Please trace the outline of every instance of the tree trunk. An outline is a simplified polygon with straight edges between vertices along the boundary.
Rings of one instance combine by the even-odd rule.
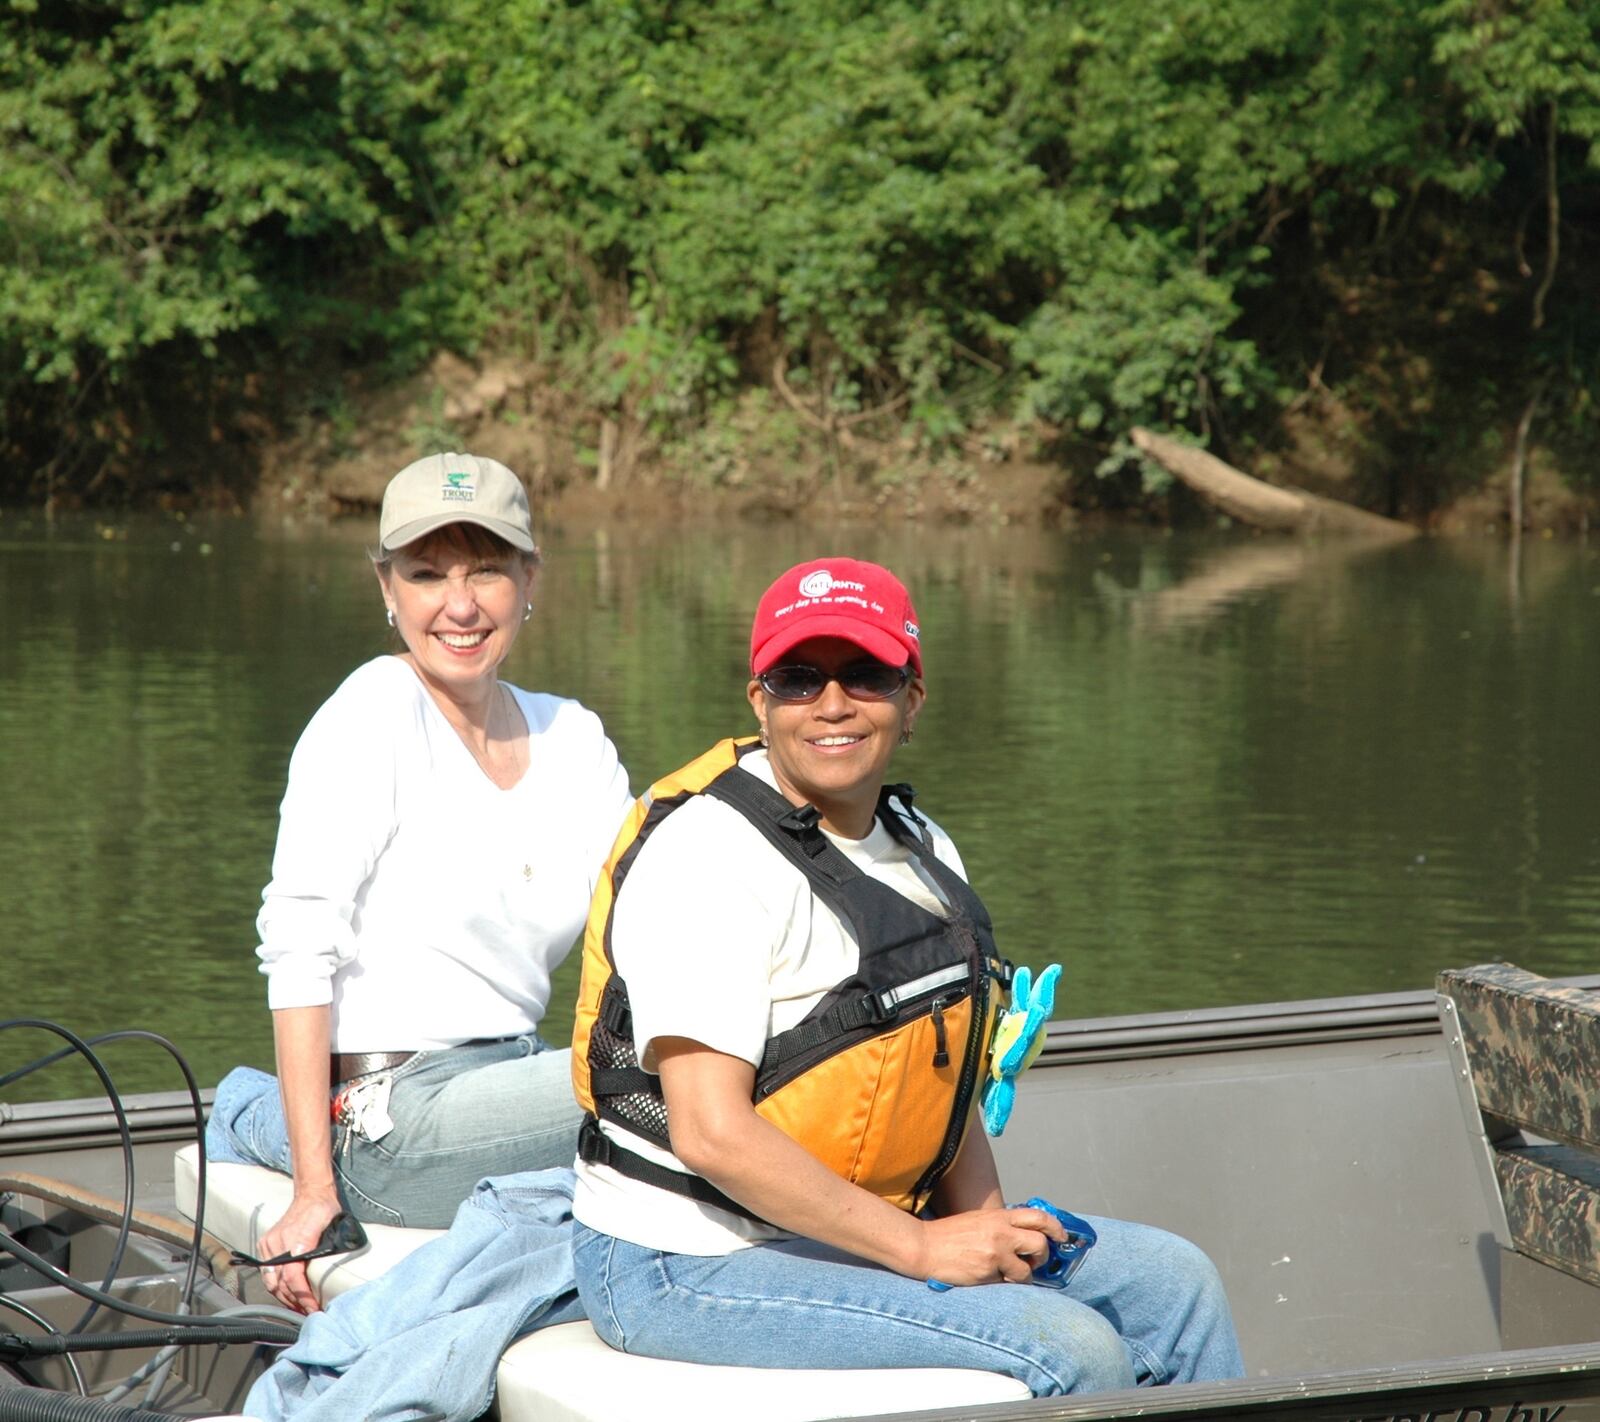
[[[612,483],[617,452],[619,432],[617,422],[608,416],[601,420],[599,446],[597,459],[596,488],[601,491],[607,491]]]
[[[1280,488],[1243,473],[1203,450],[1136,427],[1131,436],[1135,446],[1212,504],[1240,522],[1271,531],[1300,534],[1320,533],[1395,539],[1415,537],[1418,531],[1409,524],[1377,515],[1350,505],[1299,491]]]

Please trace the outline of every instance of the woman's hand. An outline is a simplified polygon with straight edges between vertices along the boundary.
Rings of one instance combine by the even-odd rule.
[[[279,1254],[307,1252],[315,1248],[328,1224],[340,1213],[342,1206],[336,1192],[330,1189],[302,1194],[297,1191],[288,1210],[258,1241],[255,1252],[256,1258],[267,1259]],[[262,1283],[280,1303],[303,1314],[315,1313],[321,1307],[311,1287],[305,1262],[297,1262],[261,1270]]]
[[[972,1210],[942,1218],[922,1221],[922,1253],[913,1275],[953,1286],[1003,1282],[1027,1283],[1033,1269],[1045,1261],[1052,1240],[1064,1243],[1066,1234],[1059,1221],[1043,1210],[1019,1206]]]
[[[963,1148],[936,1197],[936,1207],[950,1212],[932,1221],[916,1218],[835,1174],[800,1145],[756,1114],[751,1103],[755,1067],[686,1038],[657,1038],[655,1048],[675,1152],[685,1164],[772,1224],[832,1245],[910,1277],[960,1285],[1026,1279],[1046,1257],[1051,1239],[1065,1240],[1065,1231],[1054,1217],[1035,1208],[1005,1206],[990,1151],[981,1129],[969,1130]]]
[[[323,1230],[342,1208],[334,1181],[329,1104],[330,1084],[330,1008],[321,1006],[275,1010],[273,1014],[276,1055],[294,1178],[294,1197],[288,1210],[257,1244],[257,1258],[309,1250],[317,1245]],[[320,1306],[311,1290],[303,1262],[261,1271],[264,1284],[278,1301],[303,1313],[316,1312]]]

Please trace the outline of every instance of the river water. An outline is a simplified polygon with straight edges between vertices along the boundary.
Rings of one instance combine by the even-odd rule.
[[[505,670],[520,685],[576,696],[603,716],[638,789],[722,736],[751,728],[743,691],[748,616],[761,589],[783,566],[818,553],[847,552],[889,563],[913,588],[924,631],[930,702],[895,770],[954,836],[1014,961],[1065,965],[1057,1015],[1077,1017],[1427,987],[1442,967],[1505,958],[1546,974],[1600,969],[1600,826],[1595,704],[1600,678],[1600,556],[1585,544],[1534,541],[1514,561],[1502,542],[1423,542],[1377,549],[1220,535],[1082,534],[1001,528],[831,527],[778,524],[548,528],[536,613]],[[390,646],[360,524],[268,527],[245,521],[56,521],[0,516],[0,785],[0,1017],[43,1016],[84,1034],[136,1026],[169,1035],[208,1083],[237,1061],[270,1064],[270,1032],[252,922],[268,870],[285,767],[298,729],[350,668]],[[146,1045],[108,1048],[118,1086],[131,1092],[179,1085],[172,1067]],[[94,1078],[73,1064],[0,1090],[10,1100],[89,1094]],[[559,979],[546,1035],[566,1034],[576,985],[576,954]],[[42,1033],[0,1033],[0,1071],[47,1050]],[[470,879],[471,833],[442,875],[451,892]]]

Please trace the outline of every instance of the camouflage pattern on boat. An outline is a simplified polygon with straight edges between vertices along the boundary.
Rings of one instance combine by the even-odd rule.
[[[1439,974],[1438,990],[1454,1000],[1480,1109],[1545,1137],[1600,1149],[1600,995],[1585,989],[1563,986],[1509,964],[1497,963]]]
[[[1494,1151],[1494,1168],[1512,1243],[1518,1251],[1592,1283],[1600,1284],[1600,1161],[1593,1152],[1600,1143],[1600,995],[1588,990],[1560,985],[1507,963],[1494,963],[1438,975],[1438,991],[1451,1000],[1479,1110]],[[1508,1124],[1561,1145],[1531,1145],[1505,1128]]]

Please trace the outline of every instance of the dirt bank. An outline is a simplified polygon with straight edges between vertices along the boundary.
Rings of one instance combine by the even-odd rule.
[[[478,366],[442,354],[427,371],[403,382],[370,389],[358,375],[350,377],[328,415],[296,422],[297,432],[263,442],[255,504],[260,510],[335,515],[375,510],[389,476],[420,453],[444,449],[468,450],[500,459],[523,477],[542,515],[658,520],[731,512],[758,518],[790,518],[822,510],[849,516],[1055,525],[1071,518],[1072,469],[1010,432],[969,436],[948,450],[930,451],[902,430],[818,429],[767,391],[748,391],[701,431],[668,440],[641,420],[584,409],[531,364],[495,359]]]
[[[443,353],[424,371],[401,382],[377,383],[361,373],[347,374],[314,417],[299,416],[259,442],[259,477],[252,497],[259,511],[330,517],[374,511],[391,474],[423,452],[464,449],[498,458],[523,476],[542,519],[674,520],[733,513],[768,520],[826,513],[845,517],[1054,526],[1123,516],[1165,523],[1214,522],[1218,515],[1183,490],[1144,485],[1135,469],[1107,481],[1095,477],[1099,449],[1047,428],[996,424],[934,449],[905,424],[824,419],[785,391],[748,389],[697,430],[670,436],[634,411],[593,409],[533,363],[500,357],[473,364]],[[1281,486],[1360,503],[1356,465],[1368,436],[1346,409],[1330,399],[1321,407],[1298,403],[1277,432],[1246,456],[1252,471]],[[1594,511],[1536,456],[1529,464],[1525,495],[1525,527],[1559,532],[1587,526]],[[1431,513],[1428,531],[1462,533],[1506,528],[1507,475],[1502,473]]]

